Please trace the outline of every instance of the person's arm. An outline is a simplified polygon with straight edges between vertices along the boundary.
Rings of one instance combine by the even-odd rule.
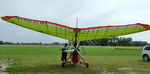
[[[61,48],[61,51],[63,51],[63,48]]]

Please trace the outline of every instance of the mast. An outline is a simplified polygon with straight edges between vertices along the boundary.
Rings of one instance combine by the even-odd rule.
[[[76,48],[77,47],[78,37],[78,18],[77,18],[75,31],[75,38],[74,47]]]
[[[77,17],[76,26],[75,37],[75,43],[77,43],[78,31],[78,19]]]

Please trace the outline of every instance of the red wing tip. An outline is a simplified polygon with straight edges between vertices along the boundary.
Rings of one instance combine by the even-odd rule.
[[[10,20],[8,19],[19,17],[17,16],[3,16],[5,17],[0,17],[4,20]]]
[[[137,23],[142,26],[147,30],[150,30],[150,25],[149,24],[145,24]]]

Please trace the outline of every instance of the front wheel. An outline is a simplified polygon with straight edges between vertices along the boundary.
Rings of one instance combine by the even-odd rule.
[[[149,61],[150,60],[148,56],[146,55],[144,55],[143,58],[144,61]]]
[[[86,68],[89,68],[89,64],[88,65],[87,63]]]

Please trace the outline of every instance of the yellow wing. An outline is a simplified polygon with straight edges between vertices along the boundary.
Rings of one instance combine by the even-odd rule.
[[[44,21],[29,19],[25,18],[16,16],[4,16],[6,17],[1,17],[2,19],[6,21],[23,27],[36,31],[44,33],[50,35],[58,37],[69,40],[74,41],[75,41],[74,36],[75,36],[75,32],[77,32],[78,36],[78,40],[81,41],[91,40],[96,39],[100,39],[105,38],[118,36],[130,34],[143,31],[150,30],[150,26],[146,24],[139,24],[141,23],[133,24],[126,25],[110,26],[102,26],[86,28],[77,28],[79,29],[74,28],[59,24],[46,21]]]

